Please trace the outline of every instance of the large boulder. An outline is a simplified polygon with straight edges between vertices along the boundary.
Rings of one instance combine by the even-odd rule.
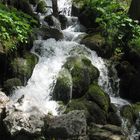
[[[87,126],[86,119],[84,111],[80,111],[77,110],[73,111],[72,111],[67,114],[52,118],[51,120],[50,118],[50,122],[47,118],[46,123],[45,133],[47,138],[64,139],[75,139],[79,140],[78,136],[79,137],[85,137],[87,134]]]
[[[99,105],[101,108],[102,109],[107,112],[108,112],[108,111],[110,104],[110,99],[108,95],[100,88],[101,87],[96,84],[92,84],[92,86],[91,84],[86,94],[88,100],[92,101]]]
[[[92,122],[100,124],[106,124],[107,115],[105,111],[100,108],[97,104],[91,101],[89,101],[83,98],[79,99],[75,99],[71,100],[67,106],[65,113],[66,111],[66,113],[71,111],[74,110],[84,110],[86,115],[87,123],[90,124]]]
[[[39,29],[34,30],[34,33],[37,37],[39,35],[40,36],[45,40],[50,39],[48,38],[53,38],[57,40],[60,40],[64,38],[63,33],[59,30],[54,28],[50,28],[47,26],[43,26]]]
[[[90,48],[92,50],[96,51],[98,55],[106,58],[110,57],[112,53],[112,48],[106,44],[105,38],[99,34],[91,34],[86,36],[81,40],[82,45],[83,44],[87,46],[86,47]]]
[[[99,70],[91,64],[91,62],[88,58],[84,57],[76,56],[77,57],[72,57],[68,58],[67,62],[64,65],[64,67],[68,69],[70,72],[71,73],[73,86],[72,87],[72,98],[78,98],[84,95],[88,89],[89,85],[94,81],[98,81],[97,80],[99,76]]]
[[[24,58],[18,57],[11,61],[11,67],[13,75],[14,76],[20,79],[22,83],[22,84],[26,84],[27,80],[29,79],[36,64],[38,60],[37,56],[33,54],[29,53],[25,53],[23,57]]]
[[[3,121],[7,131],[10,135],[16,139],[16,138],[21,136],[25,138],[26,136],[29,139],[28,137],[34,137],[41,136],[42,134],[42,129],[44,126],[44,116],[42,112],[41,112],[35,107],[34,106],[30,108],[30,110],[25,112],[22,108],[22,101],[18,101],[17,103],[10,102],[6,107],[6,116],[4,120]]]
[[[55,87],[53,93],[53,99],[57,101],[64,101],[62,102],[67,103],[70,99],[71,101],[72,95],[72,78],[70,73],[67,69],[63,68],[65,69],[62,69],[59,73]]]

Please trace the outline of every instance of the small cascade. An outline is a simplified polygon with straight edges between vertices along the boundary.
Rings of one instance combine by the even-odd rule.
[[[98,82],[105,92],[109,94],[112,103],[114,103],[118,108],[118,114],[120,108],[125,105],[129,105],[129,102],[120,98],[118,92],[119,94],[119,79],[113,64],[112,66],[111,64],[112,74],[109,74],[108,66],[108,61],[103,59],[97,55],[95,51],[92,51],[79,43],[82,37],[86,36],[85,29],[79,22],[77,17],[71,17],[71,12],[72,0],[58,0],[58,7],[61,14],[67,16],[67,28],[62,31],[64,35],[64,40],[58,41],[53,39],[43,40],[35,40],[34,45],[32,52],[39,56],[39,62],[35,67],[32,75],[25,87],[21,87],[14,91],[13,95],[11,97],[15,103],[21,98],[24,97],[22,101],[23,102],[21,106],[18,107],[25,112],[30,112],[31,108],[36,107],[45,114],[51,113],[53,115],[59,115],[59,104],[55,101],[52,100],[52,94],[56,81],[59,72],[66,61],[68,57],[78,55],[83,55],[90,59],[94,66],[98,68],[100,72],[100,76]],[[134,127],[132,132],[132,136],[131,140],[139,140],[136,138],[138,133],[136,127]],[[57,19],[54,18],[55,24],[52,28],[59,28],[60,26]],[[47,4],[51,7],[51,0],[47,0]],[[72,99],[72,87],[71,85],[70,99]],[[41,20],[47,15],[40,15]],[[140,121],[138,118],[137,123]]]

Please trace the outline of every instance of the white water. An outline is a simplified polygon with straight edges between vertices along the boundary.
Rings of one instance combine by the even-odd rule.
[[[32,51],[38,54],[39,58],[39,62],[38,63],[35,67],[32,75],[29,81],[28,82],[26,87],[22,87],[15,91],[15,92],[11,98],[16,102],[22,95],[24,95],[23,102],[21,106],[19,107],[24,111],[30,111],[34,106],[36,107],[41,111],[46,114],[50,112],[54,115],[57,115],[59,106],[57,102],[51,100],[51,94],[55,85],[56,79],[58,74],[61,69],[62,66],[65,62],[68,57],[72,55],[84,55],[90,59],[93,65],[94,65],[99,69],[100,73],[99,84],[108,94],[113,95],[111,87],[108,76],[108,70],[106,64],[102,58],[98,57],[96,53],[95,52],[88,49],[83,45],[79,45],[79,44],[75,42],[79,42],[80,38],[77,38],[81,35],[84,35],[85,33],[79,31],[84,31],[84,28],[78,23],[78,19],[75,17],[70,18],[70,16],[68,19],[68,23],[69,27],[63,31],[66,40],[60,41],[55,41],[54,39],[44,40],[36,40],[34,43],[34,47]],[[62,13],[67,15],[68,16],[72,15],[71,14],[71,0],[65,1],[67,0],[59,0],[58,2],[58,6]],[[110,98],[113,103],[121,105],[127,104],[129,103],[121,99],[113,97]],[[39,53],[35,51],[38,50],[39,48]]]

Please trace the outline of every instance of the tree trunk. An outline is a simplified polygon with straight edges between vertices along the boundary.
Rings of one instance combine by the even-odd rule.
[[[57,0],[52,0],[52,4],[53,14],[57,19],[59,15],[58,10]]]
[[[129,15],[132,19],[140,21],[140,0],[132,0],[129,10],[128,15],[129,13]]]

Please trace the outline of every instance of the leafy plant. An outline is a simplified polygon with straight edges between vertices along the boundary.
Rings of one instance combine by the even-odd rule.
[[[22,43],[28,43],[28,37],[31,32],[33,27],[37,26],[37,21],[35,20],[30,16],[22,12],[15,10],[17,9],[5,7],[4,5],[0,4],[0,41],[3,45],[7,51],[16,49],[17,44]]]

